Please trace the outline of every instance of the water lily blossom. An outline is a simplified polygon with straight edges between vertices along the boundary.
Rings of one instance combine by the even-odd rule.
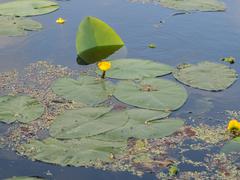
[[[227,129],[229,131],[237,131],[235,130],[240,131],[240,122],[239,122],[235,119],[233,119],[229,121]]]
[[[104,80],[106,72],[107,71],[111,68],[111,62],[107,61],[100,61],[98,64],[98,68],[103,72],[102,77]]]
[[[59,17],[56,21],[57,24],[64,24],[65,23],[65,19],[64,19],[60,17],[60,19]]]

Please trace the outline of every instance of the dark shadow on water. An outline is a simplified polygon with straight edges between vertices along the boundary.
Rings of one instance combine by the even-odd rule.
[[[28,176],[39,177],[51,180],[53,179],[60,180],[98,180],[139,180],[137,179],[146,180],[155,179],[155,176],[152,174],[147,174],[142,177],[135,176],[127,172],[113,172],[100,170],[92,168],[74,167],[64,167],[43,163],[36,161],[34,162],[22,157],[16,155],[12,152],[2,150],[0,153],[0,180],[14,176]]]

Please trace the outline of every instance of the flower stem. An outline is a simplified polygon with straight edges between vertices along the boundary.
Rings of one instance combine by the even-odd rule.
[[[103,71],[101,78],[104,79],[105,79],[106,71]]]

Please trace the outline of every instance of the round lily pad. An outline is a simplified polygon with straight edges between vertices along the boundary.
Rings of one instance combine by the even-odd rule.
[[[221,151],[227,154],[230,153],[235,153],[233,152],[238,153],[240,152],[240,137],[237,137],[235,138],[229,142],[224,145]]]
[[[175,110],[181,107],[186,101],[188,96],[186,90],[180,85],[174,82],[169,80],[161,79],[153,78],[155,79],[146,79],[138,82],[134,81],[122,81],[118,83],[115,90],[114,95],[117,99],[127,104],[147,109],[157,110],[170,111]]]
[[[27,96],[3,96],[1,97],[0,98],[0,121],[7,123],[11,123],[17,121],[24,123],[28,123],[38,118],[43,114],[44,110],[44,108],[41,103],[34,98]]]
[[[119,59],[117,60],[111,61],[112,65],[110,70],[107,71],[106,76],[107,77],[118,79],[140,79],[152,77],[161,76],[166,75],[171,73],[173,69],[171,66],[165,64],[154,62],[150,60],[132,59]],[[97,73],[101,75],[102,72],[98,70]]]
[[[30,19],[28,18],[19,17],[5,16],[0,16],[0,37],[1,35],[6,36],[22,36],[26,35],[28,31],[33,31],[42,29],[42,25],[38,22]]]
[[[91,108],[87,107],[83,108],[74,110],[70,110],[57,117],[53,123],[50,128],[50,135],[56,138],[63,139],[69,139],[87,137],[95,135],[106,132],[110,130],[115,129],[122,126],[128,121],[128,117],[126,113],[124,112],[115,111],[111,111],[111,108],[103,107],[98,107],[94,108],[90,107]]]
[[[200,89],[204,90],[213,91],[220,91],[226,89],[230,86],[235,82],[237,78],[237,74],[235,70],[234,69],[230,69],[228,66],[221,64],[204,61],[206,62],[201,62],[196,65],[190,64],[184,64],[179,66],[173,73],[174,77],[179,81],[189,86]]]
[[[23,154],[29,157],[29,158],[49,163],[52,163],[60,165],[65,166],[69,165],[78,167],[79,166],[89,166],[96,163],[103,162],[110,162],[114,159],[111,158],[122,152],[126,148],[127,142],[109,142],[90,139],[84,139],[64,140],[60,140],[49,138],[42,141],[36,140],[32,140],[27,144],[23,144],[19,149],[18,147],[18,152]]]
[[[157,0],[162,6],[178,10],[183,11],[224,11],[225,9],[225,4],[222,2],[218,0]]]
[[[30,16],[46,14],[57,10],[59,8],[58,3],[52,1],[46,0],[16,0],[14,1],[2,3],[0,5],[0,15],[19,16]]]
[[[102,79],[96,79],[95,77],[87,76],[81,76],[79,79],[75,80],[76,79],[67,78],[63,78],[59,79],[52,85],[52,89],[56,94],[65,98],[69,100],[79,101],[86,104],[91,105],[99,104],[99,103],[103,102],[109,98],[113,91],[112,83]]]
[[[180,119],[176,119],[168,118],[170,119],[165,119],[157,121],[155,121],[145,124],[136,120],[131,119],[125,126],[108,132],[97,136],[94,138],[98,139],[112,141],[122,141],[127,139],[131,137],[142,139],[162,138],[170,135],[177,131],[179,128],[183,126],[184,122],[184,121]]]

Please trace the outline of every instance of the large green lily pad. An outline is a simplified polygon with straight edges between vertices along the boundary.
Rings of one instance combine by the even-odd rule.
[[[102,140],[111,141],[122,141],[132,137],[142,139],[162,138],[170,135],[177,131],[179,128],[183,126],[184,122],[183,120],[179,119],[174,119],[170,118],[168,119],[164,119],[147,123],[146,124],[137,120],[130,119],[128,123],[125,126],[94,137],[94,138]]]
[[[99,104],[99,103],[103,102],[109,98],[113,91],[113,88],[111,82],[106,81],[102,79],[96,79],[95,77],[87,76],[81,76],[79,79],[75,80],[76,79],[66,78],[62,78],[57,80],[52,86],[52,90],[57,94],[69,100],[79,101],[86,104],[91,105]]]
[[[230,153],[234,153],[232,152],[239,153],[240,151],[240,137],[237,137],[235,138],[223,146],[222,150],[221,151],[227,154]]]
[[[162,6],[175,9],[177,10],[186,11],[224,11],[225,9],[225,4],[222,2],[218,0],[158,0]]]
[[[52,1],[46,0],[16,0],[14,1],[3,3],[0,4],[0,15],[19,16],[30,16],[46,14],[57,10],[59,8],[58,3]]]
[[[24,123],[28,123],[38,118],[43,114],[44,110],[44,108],[39,101],[38,101],[34,98],[27,96],[3,96],[1,97],[0,98],[0,121],[7,123],[11,123],[15,121],[18,121]]]
[[[105,107],[99,107],[93,108],[85,107],[87,108],[83,108],[74,110],[70,110],[57,117],[53,123],[50,128],[50,135],[56,138],[63,139],[68,139],[88,137],[91,136],[106,132],[110,130],[115,129],[124,125],[128,120],[128,118],[127,113],[123,112],[115,111],[111,111],[110,112],[111,108]]]
[[[228,66],[221,64],[204,61],[206,62],[201,62],[196,65],[190,64],[184,64],[179,66],[173,73],[174,77],[179,81],[185,84],[195,88],[211,91],[220,91],[225,89],[232,85],[236,80],[237,78],[237,74],[235,70],[234,69],[230,69]]]
[[[39,22],[32,20],[28,18],[17,17],[7,16],[0,16],[0,37],[1,35],[6,36],[23,36],[27,34],[27,31],[33,31],[42,29],[42,25]]]
[[[20,152],[32,159],[33,159],[49,163],[52,163],[60,165],[65,166],[69,165],[78,167],[79,166],[89,166],[101,162],[112,162],[112,157],[122,152],[126,147],[127,142],[109,142],[90,139],[84,139],[64,140],[60,140],[49,138],[43,141],[35,140],[30,141],[28,144],[24,144],[17,150]]]
[[[171,111],[179,108],[184,104],[187,99],[188,96],[186,90],[180,85],[175,83],[175,82],[169,80],[154,78],[156,79],[147,79],[140,81],[137,82],[133,81],[122,81],[118,83],[116,89],[114,93],[114,96],[119,100],[127,104],[132,105],[138,107],[155,110]]]
[[[111,60],[112,65],[110,70],[107,71],[106,76],[107,77],[118,79],[139,79],[153,77],[166,75],[171,73],[173,69],[171,66],[165,64],[154,62],[150,60],[132,59],[120,59],[112,61]],[[98,75],[99,74],[103,73],[101,71],[97,71]]]
[[[124,44],[124,43],[117,33],[107,24],[101,20],[95,17],[88,16],[80,23],[76,39],[76,46],[78,57],[78,63],[81,64],[91,64],[106,58],[111,55],[125,45]]]

